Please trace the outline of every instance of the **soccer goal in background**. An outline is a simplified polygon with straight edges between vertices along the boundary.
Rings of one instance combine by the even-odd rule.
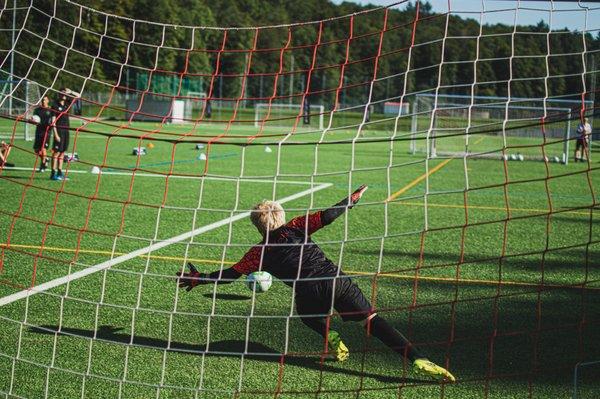
[[[281,399],[494,398],[559,398],[571,396],[575,369],[578,398],[596,397],[600,389],[597,368],[586,366],[600,359],[600,169],[596,159],[562,165],[551,162],[573,152],[576,124],[597,112],[595,80],[600,73],[600,3],[523,1],[402,1],[374,9],[345,2],[308,2],[253,0],[253,9],[242,13],[235,2],[91,1],[85,4],[118,3],[145,18],[99,11],[71,0],[33,1],[0,2],[0,31],[14,30],[14,42],[0,36],[0,74],[7,77],[14,57],[13,82],[2,84],[0,133],[9,136],[11,167],[0,166],[0,397],[31,398]],[[221,277],[188,292],[178,287],[178,275],[191,261],[201,273],[226,270],[263,239],[249,219],[254,205],[265,198],[282,202],[288,220],[337,205],[346,213],[297,245],[316,245],[360,287],[375,311],[434,361],[457,376],[456,383],[433,383],[416,374],[407,359],[376,339],[359,323],[343,323],[332,298],[314,316],[324,316],[351,352],[346,362],[333,361],[331,345],[301,322],[294,289],[275,279],[267,292],[257,293],[242,278],[232,281]],[[79,154],[63,164],[68,180],[54,181],[38,171],[40,160],[19,123],[39,101],[39,93],[56,93],[63,86],[81,93],[83,115],[71,114],[69,151]],[[342,200],[363,184],[370,186],[358,204],[347,210]],[[145,21],[168,10],[169,21],[196,21],[204,26],[176,25]],[[187,123],[172,123],[174,103],[183,104],[178,119]],[[506,162],[517,155],[539,162]],[[313,104],[307,111],[301,105],[306,98]]]
[[[28,120],[33,115],[33,111],[39,104],[41,97],[39,85],[35,82],[25,79],[9,80],[0,81],[0,115],[4,116],[0,124],[1,128],[0,137],[9,138],[15,133],[17,137],[21,137],[27,141],[33,140],[35,133],[35,126],[24,121]],[[21,122],[10,125],[4,122],[13,118],[19,118]],[[14,128],[15,132],[9,131]]]
[[[412,154],[419,152],[428,154],[433,157],[440,156],[465,156],[495,159],[532,160],[546,160],[568,164],[570,155],[570,147],[574,146],[577,135],[576,128],[579,123],[582,104],[581,100],[570,100],[559,98],[511,98],[488,96],[480,96],[417,94],[412,105],[411,134],[410,150]],[[587,101],[585,105],[589,109],[593,109],[593,101]]]

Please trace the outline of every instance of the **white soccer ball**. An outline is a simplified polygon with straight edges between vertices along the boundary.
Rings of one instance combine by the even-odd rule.
[[[91,173],[94,174],[100,174],[100,168],[97,166],[93,166],[91,170]]]
[[[272,151],[272,149],[270,147],[266,146],[264,150],[266,153],[271,153]]]
[[[272,283],[272,277],[270,273],[263,271],[258,271],[249,274],[246,279],[246,283],[248,288],[253,291],[258,292],[265,292],[271,287]]]
[[[41,121],[40,117],[37,115],[33,115],[31,118],[31,119],[34,123],[39,124]]]
[[[518,160],[520,161],[524,161],[524,156],[522,154],[518,154]]]

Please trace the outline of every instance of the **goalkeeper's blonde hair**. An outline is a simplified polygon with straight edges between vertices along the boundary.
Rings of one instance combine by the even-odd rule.
[[[280,227],[285,224],[285,211],[279,203],[275,201],[264,200],[254,206],[250,216],[251,221],[260,232],[264,235]]]

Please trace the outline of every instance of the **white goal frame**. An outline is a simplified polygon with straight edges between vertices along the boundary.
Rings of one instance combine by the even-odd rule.
[[[426,143],[428,155],[433,159],[439,155],[466,155],[464,154],[451,154],[438,150],[436,142],[436,133],[435,124],[436,112],[440,110],[452,110],[469,112],[469,126],[473,128],[479,126],[471,125],[470,121],[474,112],[484,109],[491,110],[515,110],[532,111],[537,110],[548,115],[565,115],[565,129],[562,136],[563,144],[563,151],[560,157],[560,162],[567,165],[569,160],[569,152],[573,113],[573,107],[581,106],[581,101],[549,98],[545,99],[525,98],[513,98],[489,96],[471,96],[440,94],[428,94],[422,93],[416,95],[412,104],[410,140],[410,154],[418,153],[417,142],[419,133],[427,133],[427,130],[418,130],[418,118],[426,117],[429,113],[433,114],[428,118],[434,118],[433,127]],[[435,107],[427,111],[423,110],[421,106],[425,99],[432,101]],[[537,102],[551,104],[552,106],[537,106],[521,105],[532,102]],[[586,107],[593,108],[593,102],[586,101]],[[476,100],[483,100],[491,102],[473,102]],[[515,119],[511,121],[517,121],[522,119]]]

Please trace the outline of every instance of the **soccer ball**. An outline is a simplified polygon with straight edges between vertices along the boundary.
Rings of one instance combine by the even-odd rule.
[[[560,158],[558,156],[554,156],[553,160],[555,163],[559,163],[560,162]]]
[[[524,156],[522,154],[518,154],[518,160],[520,161],[524,161]]]
[[[272,277],[270,273],[263,271],[258,271],[249,274],[246,279],[246,283],[248,288],[256,292],[265,292],[271,287],[272,281]]]
[[[31,118],[31,119],[34,123],[39,124],[41,121],[40,117],[37,115],[33,115]]]
[[[513,154],[511,154],[510,157],[511,160],[517,160],[517,155]]]

